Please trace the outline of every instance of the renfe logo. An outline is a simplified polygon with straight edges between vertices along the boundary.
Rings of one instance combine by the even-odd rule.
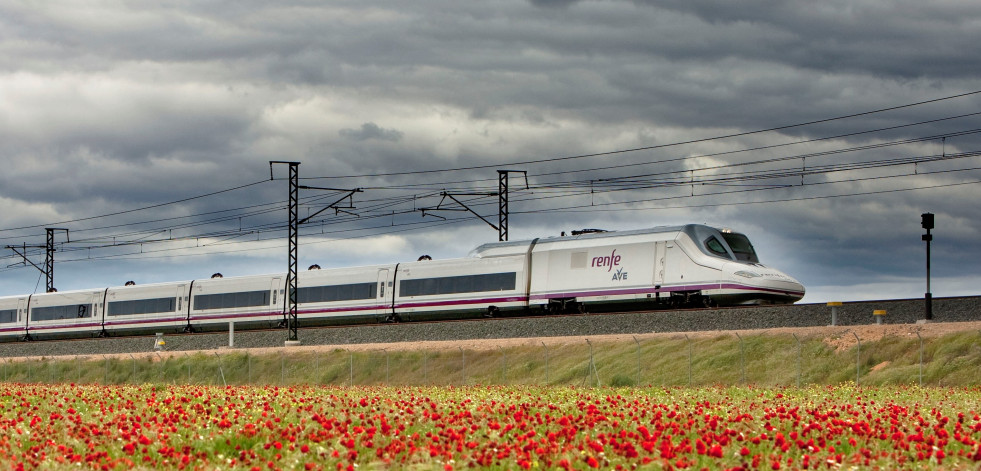
[[[612,271],[613,267],[620,267],[621,256],[616,254],[616,250],[614,249],[609,256],[592,257],[591,267],[607,267],[608,273]],[[621,266],[613,275],[612,281],[622,281],[627,279],[627,273]]]
[[[592,267],[609,267],[607,272],[610,272],[614,266],[619,266],[621,257],[615,254],[616,250],[613,250],[610,256],[592,257]]]

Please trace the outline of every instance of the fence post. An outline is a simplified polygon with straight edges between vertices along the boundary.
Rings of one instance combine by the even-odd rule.
[[[109,361],[108,357],[105,356],[107,355],[102,355],[105,361],[104,370],[104,378],[103,385],[107,385],[108,383]]]
[[[251,377],[251,369],[252,357],[249,351],[250,350],[246,350],[247,368],[247,376],[248,384],[252,384]]]
[[[501,385],[506,384],[507,380],[506,381],[506,376],[507,360],[506,353],[501,346],[497,346],[502,355],[502,362],[501,381]]]
[[[542,343],[544,349],[545,367],[545,385],[547,386],[549,383],[549,367],[548,362],[549,358],[548,357],[548,349],[546,344],[542,341],[541,343]]]
[[[595,365],[592,345],[589,339],[585,339],[589,347],[589,363],[587,367],[586,376],[584,379],[584,383],[589,377],[590,372],[592,372],[596,381],[597,387],[601,387],[601,382],[598,376],[598,373]]]
[[[466,385],[466,368],[465,353],[462,347],[458,347],[461,353],[462,369],[461,367],[462,375],[462,385]]]
[[[856,360],[856,385],[860,385],[860,358],[861,342],[859,338],[855,332],[852,332],[856,339],[858,343],[857,347]]]
[[[223,387],[227,387],[227,384],[224,376],[223,371],[220,355],[216,352],[214,352],[215,357],[216,356],[218,363],[218,367],[220,375],[223,385]]]
[[[190,385],[191,383],[191,364],[189,355],[185,352],[183,352],[184,356],[186,357],[187,373],[187,384]]]
[[[636,384],[639,385],[641,384],[641,371],[642,367],[641,362],[641,346],[636,336],[632,336],[633,339],[636,345],[636,355],[637,363],[636,380]]]
[[[285,385],[285,351],[281,351],[281,385]]]
[[[800,389],[801,377],[801,343],[799,339],[795,333],[791,333],[797,343],[797,388]]]
[[[353,371],[353,351],[349,351],[349,372],[350,386],[352,387],[354,386]]]
[[[163,383],[165,382],[164,377],[164,361],[161,355],[157,352],[154,354],[158,357],[159,365],[158,369],[160,370],[160,376],[159,380],[162,384]]]
[[[133,384],[137,384],[136,380],[137,370],[137,366],[135,356],[134,358],[132,354],[128,354],[130,357],[132,361],[133,365]]]
[[[741,377],[741,384],[746,385],[745,368],[745,355],[743,341],[741,337],[738,332],[734,332],[738,339],[740,350],[740,355]]]
[[[921,336],[919,331],[916,331],[916,334],[919,340],[919,386],[922,387],[923,375],[923,340]]]
[[[691,340],[686,333],[685,336],[688,346],[688,384],[690,388],[692,385],[692,345]]]
[[[424,350],[423,351],[423,365],[424,381],[424,385],[428,385],[429,384],[428,377],[428,351]]]

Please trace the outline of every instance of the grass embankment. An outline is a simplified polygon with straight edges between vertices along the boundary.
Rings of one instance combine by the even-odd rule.
[[[965,332],[923,339],[922,348],[918,338],[890,336],[846,348],[836,347],[825,338],[765,334],[739,337],[731,334],[687,339],[682,336],[635,341],[578,343],[559,345],[528,345],[497,349],[397,350],[311,352],[287,349],[279,353],[258,354],[244,350],[228,350],[217,355],[200,353],[163,356],[45,358],[0,362],[0,380],[11,382],[74,383],[260,384],[407,385],[519,384],[631,386],[639,385],[672,386],[738,385],[787,386],[857,382],[863,385],[915,384],[957,386],[981,385],[981,335],[975,332]]]

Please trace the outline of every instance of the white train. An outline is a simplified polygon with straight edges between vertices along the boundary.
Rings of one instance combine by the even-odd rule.
[[[306,271],[296,277],[299,325],[330,324],[525,313],[655,309],[669,307],[794,303],[804,296],[804,287],[796,280],[775,269],[760,264],[752,244],[745,235],[702,225],[690,225],[618,232],[583,231],[570,236],[485,244],[473,250],[468,258]],[[222,278],[5,297],[0,298],[0,340],[113,335],[137,333],[227,329],[230,321],[240,328],[283,326],[287,309],[285,274]]]

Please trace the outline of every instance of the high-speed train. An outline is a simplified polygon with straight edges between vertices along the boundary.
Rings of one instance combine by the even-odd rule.
[[[332,324],[543,313],[654,309],[678,307],[795,303],[804,296],[804,287],[794,278],[760,263],[751,242],[745,235],[702,225],[689,225],[614,232],[580,231],[568,236],[483,244],[462,259],[430,260],[361,267],[308,270],[297,275],[297,313],[299,325]],[[217,278],[5,297],[0,297],[0,340],[32,339],[226,329],[232,321],[236,328],[283,326],[287,310],[286,274],[269,275]]]

